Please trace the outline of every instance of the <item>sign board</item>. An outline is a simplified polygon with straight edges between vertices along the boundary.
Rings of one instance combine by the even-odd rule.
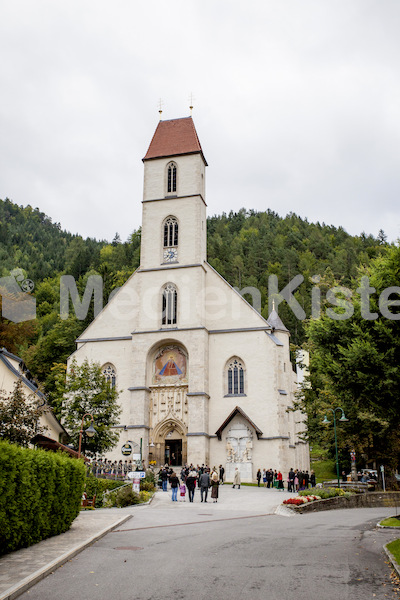
[[[141,480],[140,479],[145,477],[145,472],[143,471],[131,471],[127,473],[127,477],[134,480],[137,479]]]
[[[132,491],[138,493],[140,493],[140,480],[134,480],[132,486]]]
[[[133,461],[139,461],[141,460],[141,456],[140,453],[136,453],[138,454],[132,454],[132,457],[131,457]]]
[[[127,456],[131,455],[132,451],[132,445],[129,443],[125,443],[122,447],[121,449],[122,455]]]

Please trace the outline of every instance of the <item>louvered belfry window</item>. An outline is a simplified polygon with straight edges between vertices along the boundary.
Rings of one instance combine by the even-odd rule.
[[[167,191],[168,193],[172,193],[176,192],[177,188],[177,168],[175,164],[171,162],[168,166],[167,175]]]

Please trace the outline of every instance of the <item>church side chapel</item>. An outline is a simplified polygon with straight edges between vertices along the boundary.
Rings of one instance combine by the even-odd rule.
[[[225,466],[227,480],[231,480],[236,467],[240,469],[243,481],[253,481],[258,468],[273,468],[286,472],[291,468],[309,469],[309,449],[299,434],[305,429],[301,414],[286,410],[292,407],[297,384],[289,354],[289,332],[275,310],[265,319],[207,263],[205,182],[206,160],[192,118],[187,117],[159,122],[144,159],[144,184],[142,206],[141,262],[139,267],[79,338],[73,357],[81,364],[85,359],[101,363],[105,375],[121,392],[119,400],[122,407],[119,443],[107,457],[112,460],[122,459],[121,448],[128,442],[141,443],[144,463],[179,465],[187,463]]]

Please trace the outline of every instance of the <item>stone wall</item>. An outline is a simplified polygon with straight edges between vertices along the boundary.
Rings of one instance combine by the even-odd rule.
[[[297,507],[290,505],[289,506],[299,513],[314,512],[333,509],[375,507],[396,506],[400,506],[400,492],[371,492],[369,493],[362,493],[353,495],[349,498],[343,497],[337,497],[316,501]]]

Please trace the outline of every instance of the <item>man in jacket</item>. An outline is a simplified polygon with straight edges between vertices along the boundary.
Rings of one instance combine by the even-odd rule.
[[[200,492],[201,496],[201,502],[203,502],[203,494],[204,496],[204,502],[207,502],[208,491],[210,484],[209,470],[206,470],[205,472],[201,474],[199,481]]]

